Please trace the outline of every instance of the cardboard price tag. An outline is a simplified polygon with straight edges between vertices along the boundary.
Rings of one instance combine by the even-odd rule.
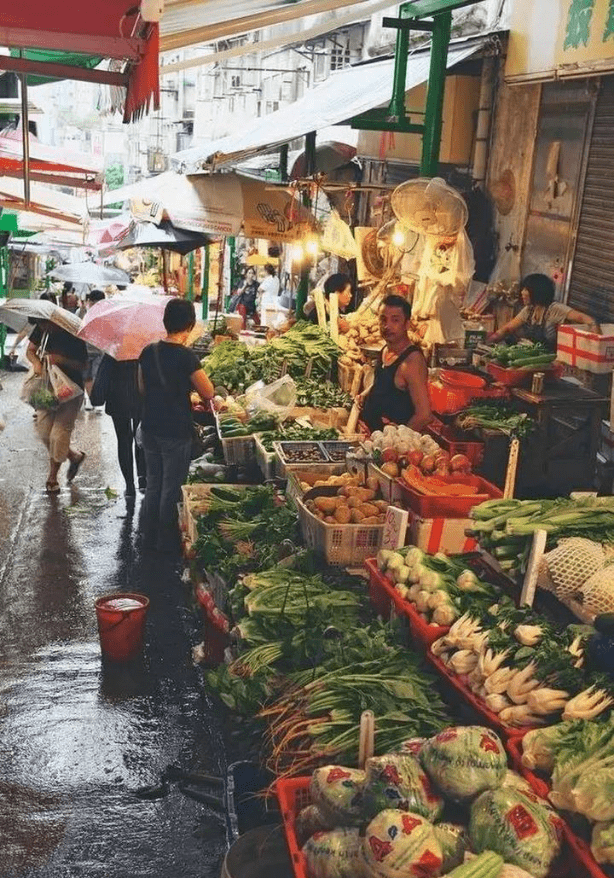
[[[381,548],[392,550],[396,550],[404,546],[406,542],[406,535],[408,524],[408,511],[392,506],[388,506],[385,519],[383,536]]]

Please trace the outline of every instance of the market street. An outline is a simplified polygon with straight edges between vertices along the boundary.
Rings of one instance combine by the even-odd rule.
[[[215,775],[224,774],[224,751],[212,706],[203,691],[201,671],[192,664],[191,648],[202,638],[186,587],[170,564],[140,556],[135,546],[140,497],[132,509],[123,498],[112,423],[103,413],[81,412],[74,435],[76,448],[85,450],[88,457],[73,487],[65,487],[65,473],[61,473],[62,492],[56,497],[44,494],[47,454],[33,433],[32,410],[18,399],[25,373],[2,373],[0,408],[8,425],[0,437],[0,603],[0,797],[1,877],[56,878],[103,875],[107,878],[218,876],[226,831],[220,817],[203,804],[184,796],[173,783],[167,796],[146,801],[134,795],[136,788],[156,784],[168,764]],[[102,666],[94,607],[96,597],[116,590],[142,592],[150,598],[143,663],[112,669]],[[117,497],[107,498],[106,488],[116,489]]]

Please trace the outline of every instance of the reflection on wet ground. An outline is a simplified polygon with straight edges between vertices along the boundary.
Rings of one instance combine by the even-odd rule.
[[[190,594],[172,563],[140,554],[137,540],[139,501],[127,505],[115,456],[115,439],[110,418],[94,412],[80,414],[74,444],[88,455],[75,484],[52,498],[43,493],[47,461],[33,433],[31,410],[17,399],[23,375],[2,373],[0,404],[8,423],[0,438],[0,878],[95,878],[183,878],[219,876],[226,829],[216,808],[184,795],[176,783],[169,783],[168,794],[149,800],[134,795],[139,788],[157,784],[169,763],[220,777],[225,772],[224,749],[218,718],[202,687],[200,671],[191,664],[191,647],[202,638]],[[141,592],[150,598],[143,658],[117,666],[101,660],[94,609],[95,598],[116,590]]]

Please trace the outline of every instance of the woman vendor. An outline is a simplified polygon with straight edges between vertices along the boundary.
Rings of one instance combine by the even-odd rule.
[[[593,318],[562,303],[554,302],[555,292],[555,285],[552,279],[543,274],[537,273],[526,276],[521,282],[521,298],[524,306],[516,316],[497,331],[489,335],[487,339],[488,343],[497,342],[511,335],[534,342],[541,342],[548,350],[555,351],[557,346],[557,330],[560,325],[567,322],[586,325],[591,331],[600,332],[599,326]]]
[[[323,291],[325,300],[325,309],[329,314],[329,298],[332,293],[338,293],[338,306],[340,314],[344,313],[352,301],[352,288],[350,279],[347,274],[340,273],[336,273],[329,276],[325,282],[323,287]],[[316,305],[313,298],[307,301],[303,310],[305,318],[312,323],[318,324],[318,317]],[[349,325],[342,315],[338,320],[339,329],[343,332],[349,330]]]
[[[371,432],[382,429],[385,424],[403,424],[419,432],[432,420],[427,384],[427,365],[421,349],[410,340],[408,333],[410,318],[410,306],[406,300],[397,295],[390,295],[384,298],[379,316],[380,330],[385,342],[377,363],[372,387],[358,397],[362,410],[361,419]]]

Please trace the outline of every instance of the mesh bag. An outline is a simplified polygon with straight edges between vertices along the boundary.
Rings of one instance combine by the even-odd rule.
[[[560,541],[555,549],[546,554],[543,559],[546,565],[548,575],[553,585],[552,589],[558,597],[565,597],[580,589],[588,578],[603,568],[606,560],[601,545],[586,538],[574,537]]]
[[[606,613],[613,613],[615,605],[614,600],[614,567],[612,563],[611,565],[603,568],[595,573],[585,582],[580,590],[582,597],[583,608],[594,614],[598,615]]]

